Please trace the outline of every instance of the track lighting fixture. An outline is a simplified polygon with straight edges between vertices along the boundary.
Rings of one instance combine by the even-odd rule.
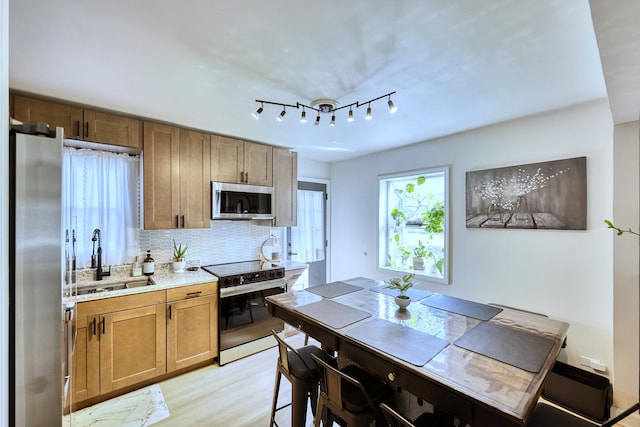
[[[388,99],[389,114],[394,114],[397,109],[390,97],[396,93],[395,91],[364,102],[358,101],[342,106],[336,101],[331,99],[317,99],[313,101],[308,105],[297,102],[294,104],[288,104],[263,100],[256,100],[254,101],[260,103],[260,107],[253,113],[254,118],[258,119],[264,108],[264,104],[269,104],[283,107],[282,111],[277,117],[277,121],[282,121],[286,113],[286,107],[297,108],[302,108],[300,123],[306,123],[306,108],[316,111],[318,114],[314,123],[316,125],[320,125],[320,113],[326,114],[331,113],[331,117],[330,126],[335,126],[336,118],[336,112],[340,110],[348,108],[348,114],[347,121],[352,122],[354,119],[353,108],[359,108],[362,106],[367,105],[365,120],[372,120],[372,112],[371,103],[387,97]]]
[[[258,120],[260,115],[263,111],[263,105],[261,102],[261,106],[254,112],[252,114],[255,119]]]
[[[393,113],[397,112],[398,108],[396,107],[391,99],[390,94],[389,97],[388,101],[389,113],[391,114],[395,114]]]

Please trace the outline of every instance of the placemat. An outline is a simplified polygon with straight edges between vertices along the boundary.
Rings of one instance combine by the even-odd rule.
[[[305,289],[306,291],[314,293],[321,296],[325,298],[332,298],[358,291],[363,289],[362,287],[353,285],[339,281],[319,285],[311,286]]]
[[[502,308],[474,302],[458,298],[445,295],[435,295],[421,302],[421,304],[448,311],[481,320],[489,320],[502,311]]]
[[[344,305],[328,299],[323,300],[308,304],[296,307],[295,310],[324,324],[335,329],[339,329],[366,318],[371,317],[370,313]]]
[[[427,297],[433,295],[433,293],[425,290],[416,289],[410,288],[412,289],[407,290],[406,295],[410,297],[412,301],[418,301]],[[370,290],[392,296],[394,297],[398,295],[398,291],[396,289],[392,289],[386,288],[386,285],[376,286],[377,287],[370,288]]]
[[[346,335],[354,339],[402,360],[417,366],[423,366],[436,355],[449,345],[449,341],[413,329],[409,327],[390,322],[382,319],[374,319],[348,331]]]
[[[455,341],[455,345],[534,373],[539,372],[554,343],[551,339],[540,335],[489,322],[484,322],[477,325]]]

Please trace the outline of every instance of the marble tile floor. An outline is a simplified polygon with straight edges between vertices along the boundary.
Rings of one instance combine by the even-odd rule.
[[[85,408],[63,418],[63,426],[78,427],[147,427],[170,416],[162,391],[157,383],[104,402]]]

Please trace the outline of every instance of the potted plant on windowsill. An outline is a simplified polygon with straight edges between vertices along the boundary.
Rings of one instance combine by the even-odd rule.
[[[395,302],[401,309],[405,309],[411,302],[410,297],[406,293],[414,284],[413,279],[414,281],[415,274],[411,273],[407,274],[400,278],[391,278],[387,283],[386,288],[390,289],[394,289],[398,291],[398,293],[395,298]]]
[[[177,245],[174,239],[173,241],[174,253],[173,257],[173,261],[172,265],[174,273],[183,273],[186,265],[186,262],[184,258],[186,251],[188,247],[181,244]]]
[[[419,239],[418,244],[413,250],[413,255],[412,261],[414,270],[425,270],[426,260],[428,253],[425,246],[423,244]]]

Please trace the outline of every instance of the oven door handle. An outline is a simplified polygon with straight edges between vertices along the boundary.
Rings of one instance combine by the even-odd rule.
[[[250,283],[252,284],[234,286],[220,289],[220,299],[259,291],[276,288],[283,288],[286,293],[286,281],[283,277],[282,279],[278,279],[260,282]]]

